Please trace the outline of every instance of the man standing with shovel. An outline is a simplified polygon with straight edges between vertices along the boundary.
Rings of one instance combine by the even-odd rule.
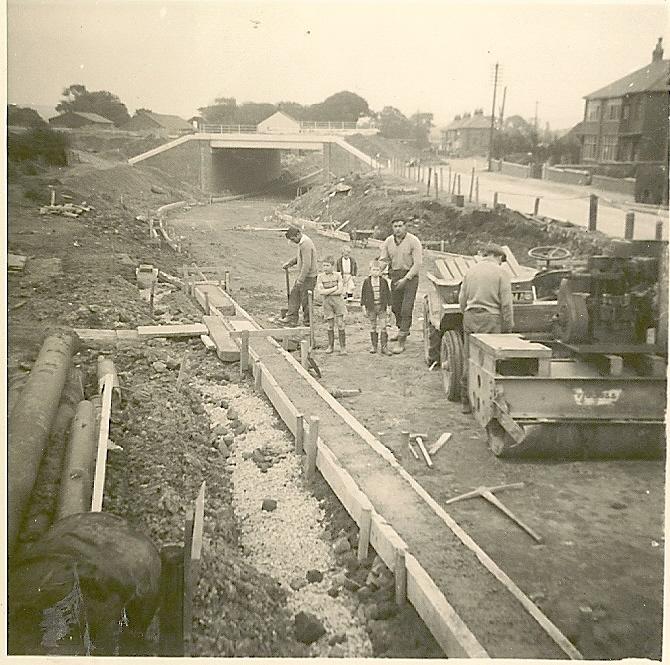
[[[298,245],[298,255],[294,258],[282,265],[283,269],[287,271],[290,267],[297,265],[298,275],[288,297],[288,310],[285,317],[280,318],[278,322],[294,327],[298,325],[299,310],[302,306],[303,325],[308,326],[310,322],[310,316],[308,298],[308,291],[314,292],[318,271],[318,262],[316,249],[312,240],[297,227],[291,226],[286,232],[286,237],[292,242]],[[288,285],[288,272],[287,274],[287,287]]]

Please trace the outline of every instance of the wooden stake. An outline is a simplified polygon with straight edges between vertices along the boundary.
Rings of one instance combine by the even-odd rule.
[[[590,231],[595,231],[597,227],[598,205],[598,196],[594,194],[590,194],[589,206],[588,229]]]
[[[183,583],[184,587],[183,616],[184,655],[190,655],[190,645],[192,622],[192,594],[193,582],[191,572],[191,555],[193,539],[194,517],[194,512],[193,508],[189,508],[186,513],[184,536],[184,570]]]
[[[255,367],[255,388],[260,394],[262,391],[262,376],[264,368],[262,363],[259,361],[257,361]]]
[[[402,606],[406,604],[407,598],[407,573],[405,563],[405,550],[398,548],[395,551],[394,564],[395,586],[395,599],[397,605]]]
[[[183,613],[184,549],[182,545],[167,545],[161,549],[160,604],[160,614],[159,655],[165,657],[179,657],[184,655]]]
[[[535,216],[539,215],[540,198],[538,197],[535,198],[533,214]]]
[[[473,198],[473,194],[475,175],[475,169],[476,168],[472,167],[471,174],[471,178],[469,192],[469,202],[472,202]]]
[[[475,202],[478,206],[479,204],[479,177],[477,176],[475,183]]]
[[[240,374],[243,375],[247,371],[249,360],[249,336],[248,331],[241,331],[240,359]]]
[[[301,363],[305,369],[309,369],[309,348],[310,344],[308,340],[300,340]]]
[[[415,440],[426,463],[429,468],[433,467],[432,461],[425,447],[422,437],[416,436]]]
[[[296,419],[295,449],[296,454],[302,454],[304,451],[304,418],[303,414],[297,414]]]
[[[209,292],[205,290],[204,294],[205,302],[205,310],[207,316],[211,315],[210,305],[209,300]]]
[[[444,191],[444,186],[443,169],[444,168],[440,167],[439,172],[439,181],[440,191]]]
[[[317,447],[319,427],[319,418],[314,416],[310,416],[310,421],[307,439],[305,442],[305,448],[306,456],[304,464],[304,474],[307,481],[312,481],[314,477],[316,470]]]
[[[109,435],[109,424],[111,412],[113,385],[113,374],[107,374],[104,378],[104,382],[102,392],[102,407],[97,450],[95,473],[91,506],[91,512],[100,512],[102,509],[106,468],[107,446]]]
[[[426,195],[428,196],[430,195],[430,191],[432,175],[432,167],[428,167],[427,184],[427,188]]]
[[[438,188],[438,175],[437,168],[434,173],[434,187],[435,199],[438,199],[439,195]],[[440,174],[439,178],[441,184],[441,168],[440,170]]]
[[[498,192],[494,192],[493,199],[493,208],[495,209],[498,205]]]
[[[232,294],[232,285],[231,281],[230,272],[229,271],[225,271],[224,275],[225,285],[225,290],[228,294]]]
[[[361,511],[361,519],[358,544],[357,549],[357,559],[359,562],[363,562],[367,559],[370,539],[371,527],[371,520],[372,510],[370,506],[364,506]]]
[[[313,293],[310,289],[308,292],[308,309],[310,320],[310,349],[316,349],[315,329],[314,314],[313,297]]]

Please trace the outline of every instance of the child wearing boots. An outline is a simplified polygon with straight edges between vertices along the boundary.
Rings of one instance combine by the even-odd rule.
[[[377,353],[379,341],[381,344],[381,353],[385,355],[393,355],[388,348],[388,335],[387,331],[388,319],[388,309],[391,304],[391,292],[387,281],[382,275],[382,264],[377,260],[370,262],[370,275],[363,281],[361,296],[361,304],[365,309],[370,323],[371,353]]]
[[[355,284],[354,277],[358,274],[358,270],[356,260],[351,255],[351,249],[346,245],[343,250],[342,255],[337,261],[336,270],[342,275],[344,291],[344,296],[345,300],[349,301],[353,300]]]
[[[346,336],[344,324],[344,318],[346,314],[346,306],[342,296],[344,291],[341,273],[334,271],[335,262],[332,256],[326,256],[322,262],[322,272],[318,274],[316,285],[316,292],[322,299],[322,305],[323,315],[328,325],[328,348],[326,352],[330,354],[334,353],[335,326],[338,330],[340,352],[341,356],[346,354]]]

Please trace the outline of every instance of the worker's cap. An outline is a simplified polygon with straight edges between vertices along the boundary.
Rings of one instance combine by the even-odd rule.
[[[480,253],[484,256],[492,255],[501,257],[504,260],[506,260],[506,253],[503,247],[497,244],[493,243],[489,243],[480,250]]]
[[[285,237],[289,239],[294,238],[301,234],[301,230],[299,227],[295,226],[291,226],[286,230]]]

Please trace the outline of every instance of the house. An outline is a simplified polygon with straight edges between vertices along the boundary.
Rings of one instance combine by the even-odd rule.
[[[191,125],[194,130],[200,131],[205,123],[204,119],[200,116],[193,116],[186,121]]]
[[[579,130],[582,145],[581,162],[666,162],[668,155],[668,94],[670,90],[670,60],[663,60],[662,38],[659,38],[649,64],[585,96],[584,118]]]
[[[483,109],[476,109],[473,114],[467,113],[455,116],[451,124],[441,130],[442,138],[441,142],[442,148],[449,154],[457,156],[464,156],[484,154],[488,151],[491,125],[491,117],[483,115]]]
[[[289,134],[293,133],[298,134],[301,130],[301,123],[282,111],[278,111],[273,114],[258,124],[257,128],[257,132],[262,133],[284,133]]]
[[[140,111],[120,128],[127,131],[136,131],[145,132],[159,137],[170,138],[174,138],[194,132],[193,126],[179,116],[173,115],[162,114],[146,111]]]
[[[52,127],[61,128],[89,128],[110,129],[114,128],[114,123],[110,120],[104,117],[94,113],[75,111],[68,111],[57,116],[49,118],[48,122]]]

